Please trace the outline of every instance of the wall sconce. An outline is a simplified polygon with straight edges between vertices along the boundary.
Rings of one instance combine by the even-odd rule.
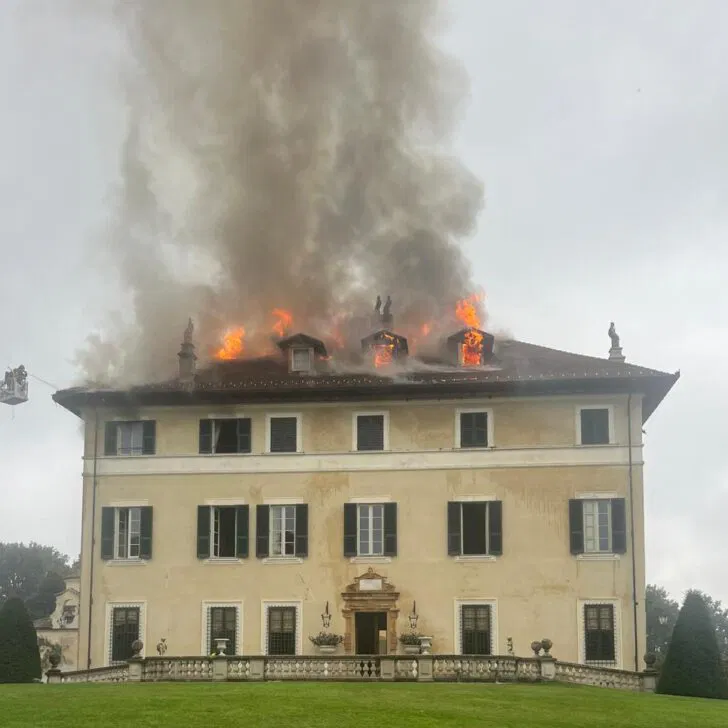
[[[321,616],[322,621],[322,625],[324,629],[328,629],[330,625],[331,621],[331,616],[329,612],[329,603],[327,600],[325,608],[325,612]]]
[[[416,603],[417,602],[413,601],[412,613],[408,616],[409,623],[411,630],[415,630],[417,626],[418,620],[418,615],[416,611]]]

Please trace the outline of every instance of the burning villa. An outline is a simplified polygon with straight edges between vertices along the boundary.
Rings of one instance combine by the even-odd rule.
[[[179,375],[169,381],[123,388],[75,388],[57,392],[53,399],[85,422],[80,666],[96,667],[127,659],[137,638],[148,646],[163,637],[170,655],[209,655],[218,640],[227,640],[227,654],[305,654],[318,650],[307,638],[324,630],[343,635],[342,654],[383,655],[401,650],[399,637],[413,629],[431,637],[435,654],[505,655],[508,643],[524,655],[533,639],[549,636],[562,660],[640,670],[645,649],[642,427],[679,377],[626,363],[612,326],[609,358],[578,355],[494,336],[481,329],[476,298],[462,300],[450,331],[430,322],[407,336],[399,332],[390,301],[378,302],[355,347],[344,342],[352,337],[294,330],[295,318],[278,310],[272,350],[252,355],[244,327],[232,329],[207,363],[198,362],[192,323],[186,330],[179,354]]]

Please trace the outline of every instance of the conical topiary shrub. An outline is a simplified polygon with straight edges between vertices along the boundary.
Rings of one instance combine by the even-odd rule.
[[[661,672],[657,687],[659,693],[683,696],[728,699],[728,682],[723,671],[715,630],[711,616],[703,599],[697,592],[692,591],[687,594],[675,625],[669,647]]]
[[[8,599],[0,610],[0,683],[28,683],[41,677],[40,655],[37,640],[37,635],[27,610],[22,600],[18,598]]]

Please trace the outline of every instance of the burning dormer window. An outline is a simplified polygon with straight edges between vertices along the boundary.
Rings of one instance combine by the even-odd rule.
[[[291,372],[309,372],[312,367],[312,349],[308,348],[302,349],[297,349],[295,348],[291,350]]]

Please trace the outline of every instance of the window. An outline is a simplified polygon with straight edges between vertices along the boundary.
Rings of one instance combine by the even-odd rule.
[[[268,607],[267,655],[296,655],[296,607]]]
[[[272,453],[285,453],[298,451],[298,416],[272,416],[269,420],[269,451]]]
[[[491,655],[491,607],[487,605],[461,605],[460,609],[461,653],[465,655]]]
[[[109,456],[128,456],[149,455],[155,453],[156,427],[156,422],[152,420],[143,421],[107,422],[105,428],[105,440],[104,455]]]
[[[360,505],[358,512],[358,554],[364,556],[375,556],[383,554],[384,546],[384,534],[383,530],[384,512],[384,506],[380,504],[374,505]]]
[[[140,607],[118,607],[112,609],[111,622],[111,662],[121,662],[129,660],[133,656],[132,644],[140,638]]]
[[[311,349],[291,349],[291,371],[296,372],[307,372],[311,370],[312,353]]]
[[[397,503],[371,504],[346,503],[344,507],[344,555],[350,557],[365,556],[397,556]]]
[[[478,502],[470,501],[466,502],[448,502],[448,555],[465,556],[502,555],[502,501],[492,501]]]
[[[621,498],[587,499],[572,499],[569,504],[570,538],[571,554],[620,554],[626,552],[626,516],[625,499]]]
[[[584,608],[584,634],[585,662],[601,662],[614,663],[616,654],[615,645],[615,623],[614,604],[586,604]]]
[[[199,427],[199,453],[204,454],[238,454],[251,452],[251,418],[231,419],[208,419],[200,420]]]
[[[582,408],[580,411],[581,444],[585,445],[610,444],[610,413],[608,408]]]
[[[384,450],[385,417],[382,413],[378,415],[356,415],[356,449],[359,451],[380,451]]]
[[[197,555],[199,559],[216,558],[247,558],[248,554],[249,528],[249,507],[245,505],[233,506],[198,506],[197,537]]]
[[[287,506],[270,506],[270,547],[269,552],[271,556],[295,556],[295,541],[296,507],[292,505]]]
[[[146,559],[151,558],[152,535],[152,507],[102,507],[102,529],[101,540],[102,558],[108,560],[123,560]]]
[[[237,628],[237,608],[233,606],[229,607],[209,607],[209,616],[208,649],[206,654],[210,654],[217,649],[215,640],[223,638],[228,640],[225,650],[226,654],[237,655],[237,646],[236,642]]]
[[[460,413],[460,440],[459,447],[466,448],[488,447],[488,413],[484,411],[481,412],[464,412]]]
[[[291,505],[257,505],[256,510],[256,557],[261,558],[302,558],[308,556],[308,504],[293,504]]]

